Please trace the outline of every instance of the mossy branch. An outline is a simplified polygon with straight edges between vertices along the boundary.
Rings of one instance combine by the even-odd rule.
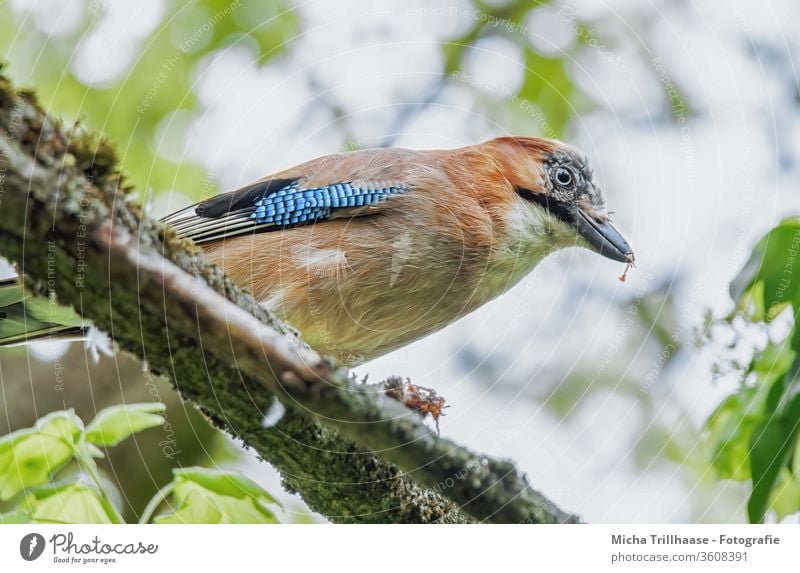
[[[83,132],[67,131],[40,109],[30,91],[20,92],[0,73],[0,253],[16,263],[34,292],[56,296],[111,335],[121,348],[142,358],[151,370],[170,379],[182,396],[196,404],[219,426],[251,447],[280,471],[286,487],[299,493],[313,509],[337,522],[464,522],[475,521],[545,523],[577,521],[531,488],[512,463],[481,456],[433,433],[418,415],[378,389],[356,384],[344,369],[319,356],[202,256],[198,248],[147,217],[130,201],[111,146]],[[287,413],[275,427],[262,428],[261,419],[275,397],[287,406]]]

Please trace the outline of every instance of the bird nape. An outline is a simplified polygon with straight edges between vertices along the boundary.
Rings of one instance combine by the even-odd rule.
[[[178,211],[162,219],[181,236],[193,239],[232,279],[250,291],[260,303],[299,330],[310,345],[350,366],[384,354],[444,327],[508,290],[554,250],[580,245],[629,267],[635,262],[632,249],[610,221],[604,196],[585,157],[571,146],[555,140],[523,137],[503,137],[472,146],[446,150],[370,149],[320,157]],[[75,324],[64,324],[64,333],[74,334]],[[60,334],[51,327],[47,336]]]

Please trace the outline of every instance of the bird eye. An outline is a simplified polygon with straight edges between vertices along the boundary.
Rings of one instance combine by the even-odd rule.
[[[574,180],[572,173],[567,169],[563,167],[560,167],[556,169],[554,176],[555,181],[559,186],[566,187],[571,186]]]

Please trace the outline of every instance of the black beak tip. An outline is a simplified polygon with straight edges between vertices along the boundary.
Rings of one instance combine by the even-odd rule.
[[[627,248],[623,249],[615,248],[615,252],[613,257],[609,257],[619,262],[630,264],[631,266],[635,266],[635,256],[631,248],[626,244]]]
[[[633,264],[634,260],[634,256],[632,251],[623,252],[623,251],[610,245],[604,245],[609,247],[600,249],[600,254],[605,257],[618,262],[628,263]]]
[[[609,221],[597,220],[578,209],[578,216],[576,220],[578,231],[598,253],[612,260],[633,265],[636,260],[632,249],[625,239]]]

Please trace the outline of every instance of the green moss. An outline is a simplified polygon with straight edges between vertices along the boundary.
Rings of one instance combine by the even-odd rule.
[[[0,108],[5,109],[9,109],[13,108],[16,98],[16,91],[13,85],[4,77],[0,75]]]
[[[91,181],[100,185],[114,178],[119,179],[118,168],[118,158],[116,150],[113,144],[108,138],[96,135],[88,130],[76,125],[68,135],[68,151],[74,158],[76,167]]]
[[[38,98],[35,91],[32,88],[23,86],[17,89],[17,98],[24,100],[28,104],[35,107],[38,107]]]

